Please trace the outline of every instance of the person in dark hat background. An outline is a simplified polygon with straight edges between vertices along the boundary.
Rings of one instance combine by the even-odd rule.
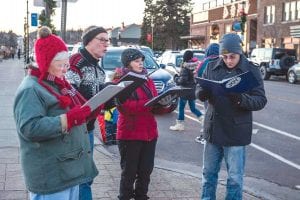
[[[201,199],[216,199],[216,191],[218,180],[218,176],[223,158],[226,164],[227,172],[228,176],[227,180],[226,195],[225,199],[241,200],[243,191],[243,180],[246,158],[246,146],[251,143],[252,129],[252,111],[257,111],[263,109],[267,103],[267,99],[265,95],[264,85],[260,73],[259,68],[255,65],[247,60],[242,51],[241,40],[237,34],[233,33],[224,34],[220,42],[220,57],[214,61],[209,63],[203,74],[203,78],[219,81],[248,71],[253,74],[260,84],[249,91],[242,93],[231,93],[224,95],[218,95],[202,88],[198,84],[196,90],[196,97],[203,101],[208,100],[209,104],[206,113],[204,123],[204,137],[206,141],[203,152],[202,190]]]
[[[152,79],[148,78],[143,85],[138,88],[125,100],[117,99],[117,108],[119,112],[119,117],[117,123],[117,134],[118,146],[121,159],[120,164],[122,170],[120,183],[119,194],[118,198],[121,200],[129,200],[133,198],[136,200],[144,200],[148,199],[147,193],[151,175],[154,165],[155,152],[158,135],[157,123],[153,114],[160,114],[167,113],[170,109],[171,98],[166,97],[159,101],[159,105],[156,107],[145,107],[144,104],[154,97],[158,95],[154,83]],[[117,68],[115,74],[116,79],[113,81],[117,81],[129,72],[132,72],[143,75],[147,75],[147,72],[143,65],[145,57],[142,52],[136,49],[131,48],[123,50],[121,57],[123,68]]]
[[[181,66],[180,72],[178,77],[174,78],[177,85],[179,85],[188,88],[192,88],[192,90],[184,96],[180,97],[178,105],[178,116],[176,120],[176,124],[169,127],[170,130],[177,131],[184,131],[184,123],[185,115],[184,117],[186,103],[188,103],[189,107],[191,111],[197,118],[200,122],[202,125],[204,116],[200,110],[196,108],[195,97],[195,88],[196,84],[194,78],[194,71],[199,64],[199,62],[194,56],[193,52],[189,50],[188,50],[184,52],[183,56],[183,60]]]
[[[90,26],[83,31],[82,38],[82,48],[80,48],[78,53],[75,54],[70,57],[70,68],[66,74],[66,77],[75,88],[88,100],[105,87],[105,74],[104,70],[100,67],[98,63],[101,58],[105,55],[109,42],[107,31],[103,27],[95,26]],[[92,182],[89,182],[84,184],[80,185],[80,200],[91,200],[92,198],[91,186]],[[88,130],[88,134],[90,141],[92,154],[93,153],[94,141],[94,126],[96,118],[89,121],[87,125]]]
[[[24,79],[18,88],[15,97],[13,109],[15,121],[20,143],[21,162],[26,186],[30,192],[30,200],[39,200],[43,199],[52,200],[63,199],[78,200],[79,196],[79,185],[87,181],[91,181],[98,173],[90,152],[90,144],[85,132],[87,131],[86,120],[91,114],[90,108],[86,106],[81,107],[86,101],[79,92],[67,82],[64,76],[69,66],[68,51],[65,43],[58,37],[52,34],[48,27],[41,27],[38,32],[39,37],[36,41],[34,46],[38,68],[31,68],[28,75]]]

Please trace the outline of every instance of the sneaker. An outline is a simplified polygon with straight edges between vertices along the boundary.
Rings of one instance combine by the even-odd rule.
[[[195,139],[195,142],[203,144],[205,144],[205,140],[202,135],[201,136],[197,136]]]
[[[182,124],[177,124],[173,126],[170,126],[169,128],[170,130],[177,131],[184,131],[184,125]]]
[[[184,122],[181,120],[176,120],[176,124],[172,126],[169,127],[170,130],[177,131],[184,131]]]

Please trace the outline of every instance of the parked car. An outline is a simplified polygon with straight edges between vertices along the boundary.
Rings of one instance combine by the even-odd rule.
[[[169,89],[170,88],[175,86],[175,82],[173,80],[173,76],[165,70],[164,69],[163,64],[161,68],[152,57],[149,54],[142,51],[145,55],[144,66],[147,69],[150,76],[153,80],[156,88],[159,94]],[[108,47],[107,51],[105,55],[99,62],[100,62],[100,66],[105,70],[106,74],[106,81],[111,81],[113,77],[114,72],[116,67],[122,67],[121,59],[121,55],[123,51],[127,47]],[[171,112],[176,109],[178,100],[178,98],[177,98],[172,101],[172,107]]]
[[[289,69],[287,75],[288,82],[293,84],[300,80],[300,63],[298,63],[294,65],[290,68]]]
[[[171,54],[181,53],[178,51],[171,50],[167,50],[163,52],[161,56],[156,59],[159,64],[166,63],[168,62],[166,61],[170,59],[168,58],[173,55]]]
[[[193,52],[194,53],[200,53],[205,54],[205,49],[184,49],[179,52],[183,54],[185,53],[185,51],[189,50]]]
[[[286,75],[288,71],[289,68],[294,65],[296,60],[297,60],[296,52],[294,49],[274,48],[257,48],[252,51],[250,58],[249,59],[249,60],[258,64],[259,65],[262,77],[265,81],[269,79],[271,75],[275,75],[277,76],[282,75]]]

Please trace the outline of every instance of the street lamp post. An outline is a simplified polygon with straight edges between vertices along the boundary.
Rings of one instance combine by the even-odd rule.
[[[152,47],[152,51],[154,47],[154,38],[153,31],[154,33],[153,28],[154,30],[153,16],[151,18],[151,37]]]
[[[29,64],[30,63],[29,54],[29,13],[28,4],[28,0],[26,2],[26,21],[25,25],[26,29],[25,33],[26,41],[25,56],[25,60],[26,64]]]

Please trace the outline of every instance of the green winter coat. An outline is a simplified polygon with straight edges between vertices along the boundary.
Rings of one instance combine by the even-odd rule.
[[[58,100],[37,82],[37,78],[27,75],[17,90],[14,105],[14,116],[20,143],[21,162],[26,184],[29,191],[40,194],[48,194],[61,191],[73,186],[90,181],[99,173],[93,161],[90,150],[89,139],[87,134],[86,123],[80,126],[76,126],[71,129],[69,134],[63,134],[60,118],[60,115],[68,111],[59,107]],[[51,87],[58,92],[57,88],[47,83]]]

